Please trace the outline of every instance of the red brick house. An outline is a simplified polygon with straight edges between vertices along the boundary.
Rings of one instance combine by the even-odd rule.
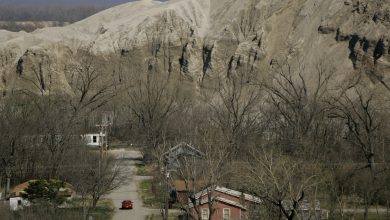
[[[209,220],[210,211],[209,208],[210,201],[212,201],[212,208],[215,210],[211,217],[211,220],[224,220],[247,219],[251,213],[252,207],[261,203],[261,199],[257,197],[237,191],[223,187],[216,186],[214,189],[208,188],[196,194],[196,198],[198,198],[196,203],[200,205],[201,220]],[[194,208],[192,208],[191,211],[194,216],[197,216],[196,212]],[[194,207],[193,204],[189,204],[190,207]]]

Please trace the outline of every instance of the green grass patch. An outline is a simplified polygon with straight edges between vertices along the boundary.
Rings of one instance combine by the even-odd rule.
[[[89,210],[89,214],[88,215],[93,217],[93,219],[100,220],[112,219],[112,218],[114,214],[115,207],[112,201],[113,200],[105,199],[100,199],[97,204],[98,205],[94,208],[90,208]],[[68,202],[69,207],[71,208],[61,208],[60,211],[65,213],[72,214],[73,214],[74,218],[79,219],[75,217],[78,215],[82,217],[83,215],[82,199],[75,199],[73,200]]]
[[[386,213],[368,213],[368,220],[388,220],[390,219],[390,215],[389,215]],[[346,219],[364,220],[364,214],[362,213],[349,213],[345,214]]]
[[[146,165],[146,167],[142,162],[141,164],[137,164],[136,167],[137,168],[136,171],[136,175],[141,176],[153,176],[153,169],[150,165]]]
[[[161,220],[163,219],[161,215],[150,215],[146,217],[145,220]],[[168,219],[171,220],[178,220],[178,218],[179,214],[177,213],[172,213],[171,215],[170,213]]]
[[[83,208],[78,206],[67,208],[56,208],[49,206],[43,206],[35,205],[30,207],[26,207],[22,210],[16,211],[10,211],[8,207],[0,207],[0,219],[17,220],[28,220],[32,219],[51,220],[84,220],[84,215]],[[108,220],[112,219],[114,212],[111,201],[101,201],[95,209],[91,209],[89,212],[89,216],[92,216],[94,220]]]
[[[94,217],[96,219],[112,219],[112,218],[114,214],[115,207],[112,201],[113,200],[105,199],[101,199],[98,203],[96,208],[90,210],[90,215]]]
[[[136,144],[133,144],[125,142],[112,142],[110,148],[111,149],[127,149],[138,150],[142,148],[143,147]]]
[[[154,194],[152,190],[152,179],[147,179],[149,180],[143,180],[139,182],[139,186],[138,188],[141,199],[145,207],[154,208],[155,208],[159,207],[159,203]]]

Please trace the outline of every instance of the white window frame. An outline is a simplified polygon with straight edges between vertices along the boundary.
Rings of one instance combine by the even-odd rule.
[[[223,208],[223,220],[226,220],[230,219],[231,215],[230,210],[230,208]],[[225,217],[225,215],[226,214],[229,216]]]
[[[97,135],[93,135],[92,138],[92,143],[98,143],[98,136]]]
[[[202,220],[208,220],[209,218],[209,209],[207,208],[202,208],[201,210],[201,214]]]

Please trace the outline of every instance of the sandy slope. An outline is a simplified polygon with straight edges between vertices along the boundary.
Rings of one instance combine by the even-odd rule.
[[[0,47],[17,47],[20,51],[24,51],[31,47],[44,46],[51,43],[60,43],[71,46],[78,46],[74,44],[78,42],[82,44],[93,43],[97,51],[104,52],[113,50],[115,45],[124,37],[128,38],[139,37],[138,41],[142,42],[144,36],[141,35],[142,24],[146,25],[157,20],[162,13],[172,11],[177,12],[177,16],[179,16],[192,25],[199,37],[205,36],[208,31],[209,23],[210,0],[172,0],[168,2],[164,2],[148,0],[141,0],[120,5],[106,10],[81,21],[65,27],[53,27],[45,28],[29,33],[22,32],[16,33],[5,31],[0,31]]]
[[[367,0],[367,7],[354,0],[208,0],[171,0],[167,2],[148,0],[142,0],[113,7],[74,24],[64,27],[45,28],[31,33],[13,33],[0,30],[0,77],[4,79],[0,83],[0,90],[26,86],[21,84],[15,74],[18,65],[25,76],[31,75],[32,69],[36,64],[42,65],[42,76],[55,72],[63,88],[68,87],[64,71],[69,60],[76,56],[79,48],[87,48],[102,59],[107,72],[115,72],[115,63],[124,62],[130,67],[141,66],[140,72],[148,68],[155,68],[159,65],[179,76],[186,76],[198,89],[207,79],[223,75],[233,74],[241,67],[247,65],[255,72],[262,72],[266,73],[272,69],[271,62],[287,59],[294,63],[297,57],[303,58],[303,64],[311,77],[320,62],[330,71],[334,71],[340,81],[357,72],[366,72],[374,85],[378,82],[374,78],[384,81],[389,81],[390,56],[390,0],[379,1]]]

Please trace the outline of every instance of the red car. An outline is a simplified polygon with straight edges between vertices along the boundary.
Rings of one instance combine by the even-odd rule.
[[[133,202],[129,200],[126,200],[122,201],[122,207],[120,208],[125,209],[133,209]]]

